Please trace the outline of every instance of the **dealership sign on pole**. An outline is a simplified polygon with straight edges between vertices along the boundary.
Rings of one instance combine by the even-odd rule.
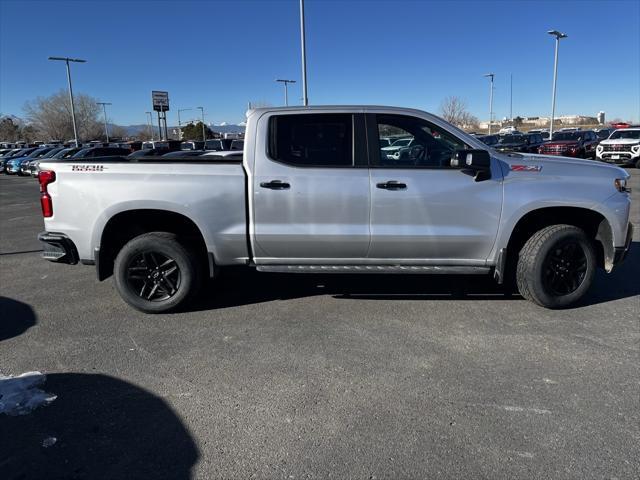
[[[162,112],[169,111],[169,101],[168,92],[164,91],[152,91],[152,99],[153,107],[154,111]]]
[[[153,110],[157,112],[158,118],[158,124],[160,136],[160,140],[167,140],[168,136],[167,131],[166,112],[169,111],[169,101],[168,92],[164,91],[152,91],[152,98]]]

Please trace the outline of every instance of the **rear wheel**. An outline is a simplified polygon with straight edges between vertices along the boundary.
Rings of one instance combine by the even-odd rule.
[[[201,268],[193,252],[179,241],[176,235],[163,232],[154,232],[138,236],[127,243],[117,255],[114,265],[114,275],[116,287],[121,296],[128,304],[141,311],[148,313],[160,313],[175,310],[184,305],[197,293],[202,280]]]
[[[517,266],[516,277],[518,289],[523,297],[546,308],[563,308],[574,304],[581,299],[588,290],[592,282],[596,266],[596,257],[593,244],[583,230],[571,225],[551,225],[537,232],[527,241],[520,252]]]

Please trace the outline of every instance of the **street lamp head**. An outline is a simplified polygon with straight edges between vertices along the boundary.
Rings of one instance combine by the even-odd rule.
[[[482,75],[485,77],[490,77],[492,78],[496,75],[493,73],[489,73]]]
[[[556,30],[549,30],[547,33],[551,35],[556,37],[556,39],[559,39],[566,38],[569,36],[565,34]]]
[[[65,57],[55,57],[52,56],[48,57],[48,60],[55,60],[60,61],[71,62],[86,63],[86,60],[80,59],[76,59]]]

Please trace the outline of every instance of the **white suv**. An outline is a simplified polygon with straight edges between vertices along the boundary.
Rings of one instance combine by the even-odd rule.
[[[614,131],[606,140],[601,141],[596,150],[596,155],[598,159],[606,162],[620,164],[633,164],[640,169],[640,128],[626,128]]]

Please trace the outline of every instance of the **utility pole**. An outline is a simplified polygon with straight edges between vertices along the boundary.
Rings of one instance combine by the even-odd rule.
[[[303,105],[308,107],[307,80],[306,53],[305,23],[304,8],[304,0],[300,0],[300,19],[301,41],[302,72],[303,92]]]
[[[109,137],[107,119],[106,109],[106,105],[112,105],[112,103],[104,102],[97,102],[97,105],[102,105],[104,114],[104,124],[105,128],[106,142],[109,143]]]
[[[202,132],[203,140],[205,143],[205,145],[203,145],[203,150],[205,150],[206,142],[205,128],[204,117],[204,108],[202,107],[198,107],[196,108],[201,110],[201,115],[202,119],[201,124],[202,122]]]
[[[490,96],[489,115],[490,113],[489,122],[489,128],[488,133],[490,136],[492,132],[493,110],[493,104],[494,78],[495,74],[493,73],[489,73],[484,75],[484,77],[489,77],[490,79]]]
[[[151,137],[151,141],[154,141],[153,125],[152,116],[152,112],[146,111],[148,112],[144,112],[148,115],[148,119],[147,124],[149,129],[149,133]]]
[[[547,32],[547,33],[555,37],[556,41],[555,46],[554,67],[554,71],[552,93],[552,109],[550,122],[549,137],[550,141],[552,139],[553,133],[555,110],[556,96],[557,74],[558,58],[558,54],[560,39],[567,38],[567,35],[556,30],[551,30]]]
[[[511,73],[510,78],[510,119],[513,125],[513,109],[512,111],[513,103],[513,76]]]
[[[294,80],[280,79],[276,79],[276,82],[279,82],[284,84],[285,99],[285,106],[288,106],[288,84],[291,83],[296,83],[296,81]]]
[[[79,145],[76,120],[72,87],[70,68],[69,62],[86,63],[86,60],[69,58],[67,57],[50,57],[47,59],[54,61],[64,61],[66,65],[68,84],[69,95],[71,108],[72,121],[74,134],[74,138],[76,149]]]
[[[180,113],[184,111],[189,111],[193,109],[191,108],[187,108],[183,109],[178,109],[177,111],[178,121],[179,133],[179,137],[180,141],[182,139],[181,122]]]

